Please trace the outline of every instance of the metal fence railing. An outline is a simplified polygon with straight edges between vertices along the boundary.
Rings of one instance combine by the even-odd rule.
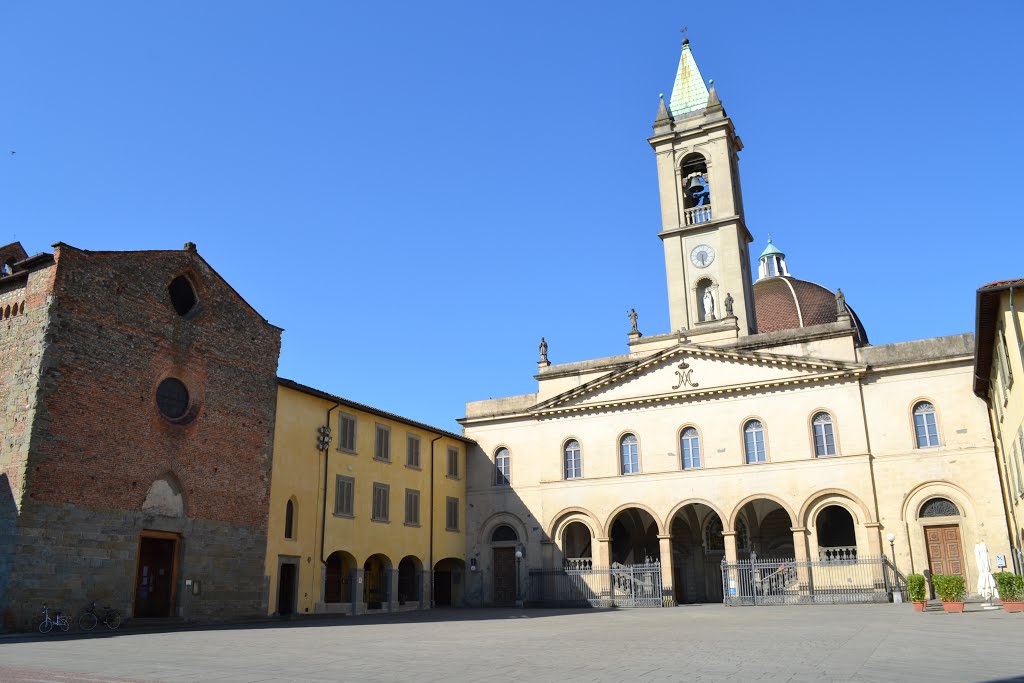
[[[731,563],[723,560],[722,569],[724,603],[730,605],[828,604],[833,603],[868,603],[893,601],[895,593],[906,598],[906,580],[885,556],[875,557],[844,557],[831,560],[796,560],[792,558],[759,558],[752,552],[750,558]]]
[[[529,575],[529,587],[528,600],[531,605],[561,607],[660,607],[664,604],[660,562],[654,561],[633,565],[613,564],[612,568],[604,567],[594,568],[587,563],[571,564],[560,570],[530,570]]]

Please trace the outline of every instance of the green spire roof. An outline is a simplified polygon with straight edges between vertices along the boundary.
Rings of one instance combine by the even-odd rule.
[[[706,108],[709,100],[709,93],[691,52],[688,38],[683,41],[682,52],[669,105],[671,115],[675,117]]]
[[[770,237],[767,244],[765,249],[760,256],[759,260],[764,258],[768,256],[777,255],[783,257],[786,255],[776,247],[774,245]]]

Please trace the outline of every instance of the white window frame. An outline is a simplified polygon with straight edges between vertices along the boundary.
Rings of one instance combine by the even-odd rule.
[[[933,402],[926,400],[916,401],[912,409],[913,424],[916,448],[921,449],[940,447],[941,443],[938,430],[937,411]],[[918,417],[921,416],[921,423],[920,427],[924,429],[924,443],[922,443],[922,436],[919,432]],[[927,415],[931,415],[932,421],[931,425],[928,424]],[[929,431],[929,427],[933,427],[933,433]]]
[[[693,426],[687,426],[682,429],[679,436],[680,448],[680,465],[683,470],[702,469],[700,436],[699,431]]]
[[[619,438],[619,448],[620,474],[624,475],[640,474],[639,438],[633,433],[628,433]],[[630,438],[632,441],[627,443]]]
[[[838,452],[835,436],[835,427],[832,415],[826,411],[818,411],[812,417],[812,437],[814,449],[814,454],[816,458],[837,456]],[[820,442],[819,441],[819,427],[821,427]],[[823,417],[827,419],[819,421]]]
[[[494,463],[495,469],[495,475],[493,483],[494,486],[511,486],[511,454],[509,449],[505,447],[501,447],[495,453]]]
[[[568,439],[563,446],[563,476],[565,480],[570,480],[582,478],[582,451],[580,443],[577,439]],[[575,444],[574,448],[571,446]]]
[[[746,421],[743,428],[743,445],[745,460],[745,464],[761,464],[767,462],[766,432],[763,422],[759,419],[754,418]],[[752,436],[748,440],[748,434]],[[750,450],[753,445],[753,452]]]

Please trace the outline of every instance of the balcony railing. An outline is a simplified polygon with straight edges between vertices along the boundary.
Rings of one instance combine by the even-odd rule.
[[[837,546],[835,547],[819,547],[819,560],[825,562],[849,562],[856,561],[857,557],[857,550],[856,546]]]
[[[708,222],[712,220],[712,213],[710,205],[703,205],[691,208],[684,209],[684,217],[685,225],[693,225]]]

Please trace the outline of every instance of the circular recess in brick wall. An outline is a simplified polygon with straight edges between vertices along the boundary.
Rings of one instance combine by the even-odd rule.
[[[187,316],[195,310],[198,300],[195,290],[189,280],[184,275],[180,275],[173,280],[168,287],[168,291],[172,305],[176,312],[183,317]]]
[[[158,407],[162,415],[171,420],[180,420],[187,415],[189,404],[189,393],[186,386],[177,378],[165,378],[158,386],[156,398]]]

